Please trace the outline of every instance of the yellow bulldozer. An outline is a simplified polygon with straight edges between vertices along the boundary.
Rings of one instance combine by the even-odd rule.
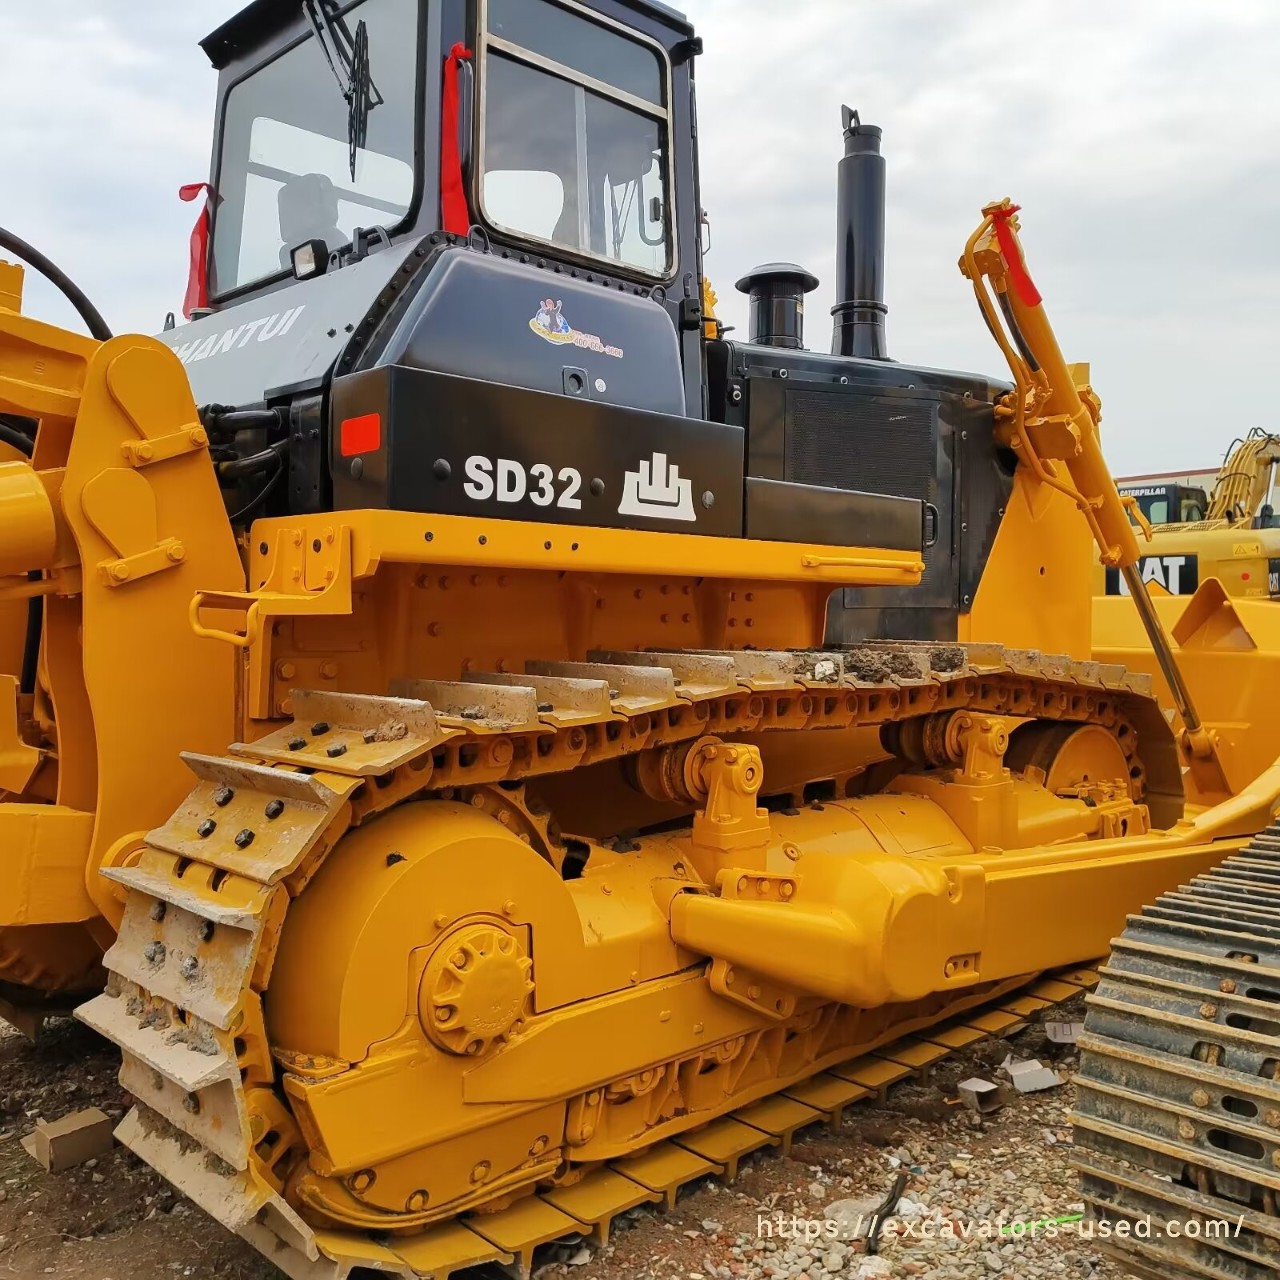
[[[688,23],[656,0],[491,0],[442,6],[406,0],[258,0],[203,42],[220,82],[211,182],[184,192],[199,204],[184,325],[153,337],[117,336],[61,271],[7,231],[0,244],[64,288],[91,330],[81,337],[21,315],[22,270],[0,267],[0,868],[0,992],[13,1019],[85,1000],[78,1015],[122,1049],[122,1081],[136,1101],[118,1136],[184,1193],[294,1277],[439,1276],[485,1260],[527,1265],[538,1245],[664,1198],[964,1044],[1080,989],[1043,973],[1092,962],[1138,905],[1221,864],[1255,867],[1280,791],[1264,698],[1269,652],[1241,651],[1213,613],[1171,642],[1138,572],[1139,545],[1098,449],[1099,406],[1082,367],[1066,365],[1022,257],[1014,205],[988,205],[961,259],[1014,381],[891,362],[884,339],[882,134],[846,109],[837,183],[837,298],[830,354],[803,346],[804,268],[776,262],[749,274],[750,340],[730,341],[706,309],[692,80],[701,44]],[[1252,1196],[1236,1134],[1258,1127],[1217,1086],[1181,1141],[1194,1186],[1157,1167],[1147,1198],[1208,1195],[1223,1164]],[[1135,670],[1093,654],[1090,540],[1131,585]],[[1251,1035],[1229,1020],[1266,997],[1243,992],[1201,1005],[1196,1079],[1226,1068],[1199,1044]],[[1088,1195],[1104,1212],[1136,1178],[1099,1150]],[[1256,918],[1248,876],[1232,880],[1205,911]]]

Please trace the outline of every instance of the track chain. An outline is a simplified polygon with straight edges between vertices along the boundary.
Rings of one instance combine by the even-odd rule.
[[[294,691],[292,724],[220,757],[187,756],[197,785],[169,822],[152,833],[138,861],[103,872],[127,890],[119,939],[106,956],[109,985],[79,1016],[122,1047],[121,1083],[139,1100],[118,1129],[120,1139],[199,1205],[299,1280],[341,1280],[360,1267],[409,1276],[440,1276],[485,1261],[529,1263],[535,1246],[577,1231],[603,1238],[614,1216],[645,1201],[671,1200],[680,1185],[707,1174],[732,1175],[741,1156],[760,1147],[786,1145],[795,1129],[824,1118],[983,1035],[1000,1034],[1048,1002],[1075,994],[1081,983],[1055,982],[994,1012],[968,1016],[820,1074],[675,1139],[589,1172],[580,1182],[519,1199],[507,1208],[438,1224],[412,1236],[311,1227],[284,1197],[285,1170],[307,1144],[276,1090],[278,1070],[267,1041],[262,1004],[286,911],[347,829],[416,794],[557,772],[701,735],[873,725],[953,708],[1093,722],[1126,729],[1136,787],[1143,785],[1131,725],[1155,713],[1148,680],[1114,667],[984,645],[946,646],[892,643],[840,651],[593,654],[589,663],[537,662],[523,675],[474,675],[460,682],[402,681],[389,697]],[[942,1008],[938,1022],[1017,986],[1010,982]],[[323,1073],[322,1061],[287,1067]]]
[[[1089,1002],[1075,1110],[1073,1164],[1079,1170],[1084,1198],[1094,1217],[1114,1223],[1150,1219],[1150,1239],[1110,1239],[1105,1246],[1139,1276],[1222,1280],[1274,1280],[1280,1270],[1280,890],[1280,824],[1274,824],[1220,866],[1163,896],[1126,924]],[[1230,1223],[1207,1237],[1207,1221]]]

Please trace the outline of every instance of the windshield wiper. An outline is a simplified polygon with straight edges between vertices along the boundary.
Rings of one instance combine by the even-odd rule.
[[[375,107],[383,104],[384,100],[371,77],[367,24],[363,19],[358,22],[353,36],[339,8],[339,0],[302,0],[302,7],[314,30],[317,41],[348,105],[348,135],[351,182],[356,180],[357,152],[366,146],[369,113]]]

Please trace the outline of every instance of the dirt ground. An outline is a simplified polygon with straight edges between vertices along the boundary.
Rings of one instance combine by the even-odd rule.
[[[959,1245],[917,1240],[908,1226],[912,1219],[1031,1220],[1070,1214],[1078,1200],[1065,1164],[1071,1085],[1017,1098],[994,1116],[981,1118],[948,1101],[958,1081],[975,1073],[988,1076],[1008,1051],[1049,1060],[1068,1078],[1075,1058],[1058,1054],[1034,1025],[1010,1041],[986,1042],[939,1066],[928,1081],[898,1085],[883,1104],[854,1106],[839,1131],[816,1128],[800,1133],[789,1155],[766,1154],[747,1160],[735,1184],[702,1182],[684,1194],[672,1214],[638,1209],[616,1224],[612,1242],[601,1251],[579,1242],[549,1247],[536,1262],[538,1280],[709,1280],[905,1276],[962,1280],[979,1278],[1109,1280],[1120,1275],[1071,1232],[1049,1238],[976,1238]],[[0,1039],[0,1275],[68,1280],[173,1280],[174,1276],[244,1280],[277,1280],[282,1274],[194,1207],[121,1147],[94,1163],[51,1176],[19,1144],[40,1117],[51,1120],[91,1104],[119,1120],[129,1103],[116,1081],[115,1051],[78,1023],[52,1022],[37,1046],[11,1033]],[[883,1199],[901,1176],[900,1213],[881,1234],[878,1257],[868,1257],[861,1243],[804,1242],[784,1235],[790,1219],[824,1220],[831,1206]]]

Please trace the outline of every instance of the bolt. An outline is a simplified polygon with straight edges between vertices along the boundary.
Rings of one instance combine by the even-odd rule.
[[[330,758],[336,758],[340,757],[346,753],[347,747],[343,744],[335,744],[327,748],[326,755]]]
[[[1192,1100],[1195,1105],[1199,1107],[1207,1107],[1210,1102],[1210,1096],[1207,1091],[1201,1088],[1197,1088],[1192,1095]]]
[[[339,669],[337,663],[330,661],[326,661],[321,664],[320,671],[322,678],[329,679],[333,679],[337,677]]]
[[[302,737],[294,737],[288,741],[288,747],[290,751],[299,751],[303,749],[308,745],[306,739]]]
[[[514,900],[507,900],[502,905],[502,910],[503,914],[509,917],[514,917],[517,907]]]
[[[328,722],[318,721],[311,726],[311,732],[313,736],[320,736],[330,731],[330,726]]]
[[[1209,1020],[1216,1018],[1217,1012],[1217,1006],[1211,1003],[1205,1003],[1200,1006],[1199,1012],[1202,1018]]]
[[[244,849],[250,846],[253,842],[255,838],[255,833],[251,830],[246,828],[238,832],[234,838],[234,842],[237,848]]]
[[[193,1093],[187,1093],[183,1100],[183,1106],[185,1110],[192,1114],[198,1114],[200,1110],[200,1102],[198,1097]]]
[[[150,910],[150,917],[153,921],[158,922],[162,921],[165,917],[167,909],[167,905],[164,901],[157,900],[153,904]]]
[[[1221,981],[1219,985],[1220,992],[1230,994],[1235,992],[1237,988],[1236,983],[1233,979],[1227,978]]]
[[[376,1180],[376,1175],[373,1170],[365,1169],[354,1174],[351,1179],[351,1189],[357,1193],[362,1193],[370,1189]]]
[[[1179,1120],[1177,1128],[1179,1136],[1185,1140],[1190,1140],[1194,1139],[1196,1133],[1195,1124],[1184,1118]]]
[[[1264,1121],[1267,1126],[1273,1129],[1280,1129],[1280,1111],[1273,1109],[1268,1109],[1264,1115]]]
[[[750,984],[747,989],[747,994],[748,998],[754,1001],[759,1000],[762,993],[761,988],[756,984]]]
[[[210,920],[206,920],[201,925],[200,932],[201,940],[207,942],[212,940],[216,929],[214,922]]]
[[[491,1165],[486,1161],[481,1161],[474,1166],[471,1175],[471,1181],[474,1183],[479,1183],[485,1180],[489,1175]]]
[[[182,543],[176,542],[167,548],[167,556],[170,561],[176,563],[182,562],[185,558],[185,549]]]
[[[204,430],[198,426],[189,430],[189,439],[194,446],[200,447],[206,444],[208,438]]]
[[[166,953],[166,949],[164,944],[160,942],[151,942],[144,950],[144,958],[152,965],[160,965],[164,963]]]
[[[120,561],[111,566],[110,575],[115,582],[123,582],[129,579],[131,572],[129,566]]]
[[[412,1213],[420,1212],[426,1208],[429,1198],[428,1192],[424,1189],[418,1189],[411,1193],[406,1201],[406,1211]]]
[[[216,829],[217,823],[212,819],[205,819],[197,826],[197,833],[201,839],[208,838]]]
[[[267,819],[272,820],[277,819],[284,810],[285,806],[284,801],[277,799],[272,799],[266,806],[264,811]]]
[[[229,804],[234,797],[234,790],[228,786],[223,785],[216,790],[213,796],[213,801],[217,807],[224,807]]]

